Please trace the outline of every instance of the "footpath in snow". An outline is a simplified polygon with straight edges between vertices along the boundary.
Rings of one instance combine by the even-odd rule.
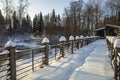
[[[105,40],[100,40],[96,41],[91,44],[89,44],[89,45],[82,48],[76,51],[75,52],[74,54],[70,54],[59,60],[55,61],[52,62],[49,66],[45,66],[45,67],[41,69],[37,69],[36,71],[29,74],[24,80],[114,80],[113,76],[113,74],[114,76],[113,71],[111,67],[110,62],[108,55],[108,51],[107,47],[106,42]]]

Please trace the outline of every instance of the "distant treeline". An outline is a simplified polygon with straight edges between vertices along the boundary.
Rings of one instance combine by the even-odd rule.
[[[118,0],[106,0],[106,2],[95,0],[90,0],[86,3],[83,2],[83,0],[71,1],[69,6],[68,7],[64,9],[63,15],[62,17],[54,11],[56,10],[54,9],[50,12],[52,13],[48,13],[48,15],[42,15],[42,12],[39,13],[34,16],[33,20],[32,21],[29,15],[30,14],[26,14],[26,11],[29,6],[30,2],[29,4],[28,0],[18,0],[18,5],[16,9],[12,3],[15,1],[13,0],[1,0],[1,3],[6,5],[3,6],[4,16],[3,15],[3,14],[0,9],[0,41],[6,41],[8,36],[14,36],[18,34],[27,34],[37,36],[47,36],[53,38],[51,37],[55,36],[59,37],[60,35],[64,35],[67,37],[71,35],[82,35],[87,36],[85,35],[91,36],[89,35],[94,35],[94,30],[98,28],[104,27],[107,24],[120,25],[120,1]]]

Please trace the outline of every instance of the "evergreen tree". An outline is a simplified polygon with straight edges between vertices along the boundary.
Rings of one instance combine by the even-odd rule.
[[[34,36],[38,35],[36,33],[37,27],[37,23],[38,19],[36,14],[33,20],[33,27],[32,32]]]
[[[50,19],[51,24],[52,23],[56,23],[57,22],[55,10],[53,9]]]
[[[60,28],[61,24],[61,19],[59,14],[58,13],[57,20],[57,26],[59,26]]]
[[[30,34],[32,30],[32,26],[31,19],[29,15],[26,16],[26,21],[27,27],[26,25],[27,29],[27,33],[29,33]]]
[[[38,18],[38,24],[37,22],[38,26],[37,27],[38,31],[38,35],[42,34],[44,25],[43,17],[41,11],[40,14],[38,16],[39,20]]]
[[[15,31],[18,31],[20,29],[20,25],[18,19],[16,15],[16,11],[14,11],[13,16],[13,30],[15,34]]]
[[[7,36],[5,35],[6,33],[5,21],[3,16],[1,12],[1,9],[0,11],[0,45],[4,45],[4,44],[7,40]]]

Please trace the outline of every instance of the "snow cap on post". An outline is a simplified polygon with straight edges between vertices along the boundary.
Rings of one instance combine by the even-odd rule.
[[[50,43],[48,42],[50,42],[48,38],[46,36],[44,39],[43,37],[42,44]]]
[[[120,39],[116,39],[114,43],[114,48],[120,48]]]
[[[83,39],[84,38],[82,34],[80,37],[80,39]]]
[[[112,37],[111,39],[111,43],[114,43],[117,38],[118,40],[118,37]]]
[[[71,36],[69,38],[70,41],[74,40],[74,38],[75,37]]]
[[[16,47],[16,45],[13,41],[9,41],[5,44],[5,48],[14,47]]]
[[[66,41],[66,37],[65,36],[61,36],[59,40],[59,42],[61,42]]]
[[[79,36],[76,36],[75,38],[76,40],[80,39]]]

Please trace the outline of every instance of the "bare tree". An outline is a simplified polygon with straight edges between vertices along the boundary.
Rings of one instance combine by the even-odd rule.
[[[28,9],[29,4],[28,0],[18,0],[18,14],[20,23],[20,27],[21,27],[21,23],[22,19],[26,13],[27,7]]]
[[[14,10],[13,4],[13,0],[1,0],[3,7],[4,12],[6,16],[6,19],[10,19],[12,14],[13,8]]]

